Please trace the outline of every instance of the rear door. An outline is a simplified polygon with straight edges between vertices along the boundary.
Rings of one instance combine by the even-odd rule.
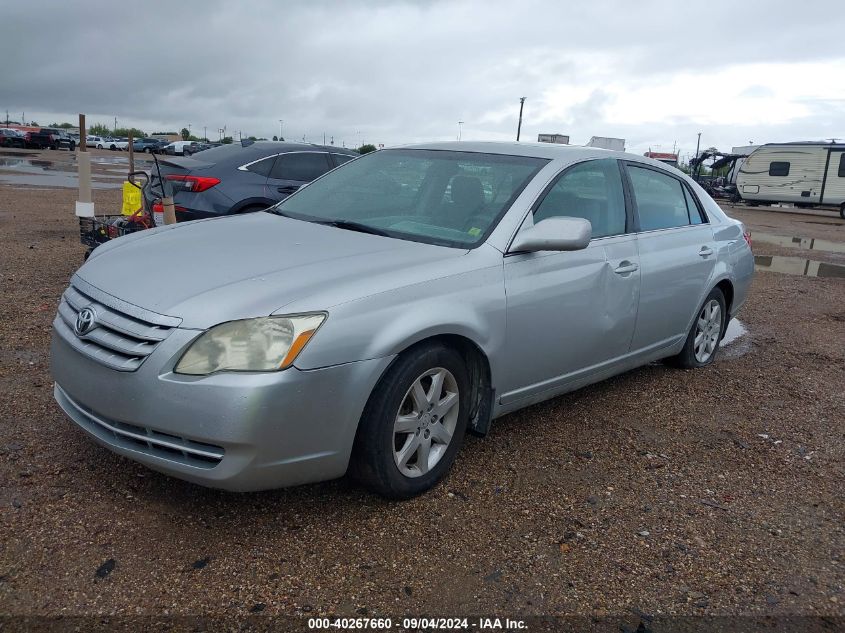
[[[265,193],[266,197],[279,202],[306,184],[327,172],[334,167],[330,160],[327,152],[297,151],[279,154],[276,158],[265,185]]]
[[[688,186],[679,178],[660,168],[628,161],[626,171],[636,214],[641,280],[639,308],[632,346],[633,351],[647,351],[671,345],[684,337],[705,294],[715,266],[716,246],[712,230],[702,207]]]

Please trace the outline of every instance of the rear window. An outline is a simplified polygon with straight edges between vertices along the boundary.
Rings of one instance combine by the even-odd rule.
[[[840,154],[840,158],[838,170],[838,176],[841,177],[845,177],[845,153],[841,153],[843,154]]]
[[[790,162],[776,161],[770,163],[768,175],[773,176],[788,176],[790,169]]]

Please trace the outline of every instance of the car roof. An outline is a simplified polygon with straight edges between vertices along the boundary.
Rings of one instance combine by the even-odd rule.
[[[630,159],[636,159],[643,162],[653,162],[649,160],[641,161],[644,157],[633,154],[600,148],[548,143],[520,142],[470,141],[450,141],[415,144],[401,146],[397,149],[422,149],[460,151],[532,157],[551,159],[580,160],[591,158],[605,158],[612,157]]]

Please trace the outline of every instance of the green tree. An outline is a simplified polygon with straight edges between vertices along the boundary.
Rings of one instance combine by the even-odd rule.
[[[249,136],[248,135],[247,140],[256,141],[258,140],[257,137],[253,136]]]
[[[233,142],[233,138],[230,136],[225,136],[221,141],[222,144],[232,144]]]
[[[118,128],[114,130],[113,134],[118,137],[127,137],[131,135],[135,139],[142,138],[146,136],[146,132],[137,128],[132,127],[128,128]]]
[[[88,127],[87,133],[91,135],[98,136],[109,136],[112,132],[110,128],[105,125],[101,123],[96,123]]]
[[[68,129],[76,127],[76,126],[68,122],[65,122],[61,123],[53,123],[48,127],[55,128]]]
[[[371,152],[376,151],[377,148],[372,144],[363,144],[357,151],[361,154],[365,154]]]
[[[278,141],[278,137],[277,135],[273,135],[272,140],[274,141]]]
[[[186,141],[190,140],[190,131],[186,128],[182,128],[180,132],[180,134],[183,140]]]

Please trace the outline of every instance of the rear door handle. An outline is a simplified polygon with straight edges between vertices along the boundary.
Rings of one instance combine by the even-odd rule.
[[[708,257],[714,254],[714,250],[706,246],[704,246],[699,250],[699,255],[704,258]]]
[[[298,190],[299,186],[280,186],[282,187],[277,187],[277,191],[280,193],[284,193],[289,194],[293,193]]]
[[[613,270],[617,274],[624,275],[632,273],[638,270],[639,266],[635,263],[625,260],[624,260]]]

